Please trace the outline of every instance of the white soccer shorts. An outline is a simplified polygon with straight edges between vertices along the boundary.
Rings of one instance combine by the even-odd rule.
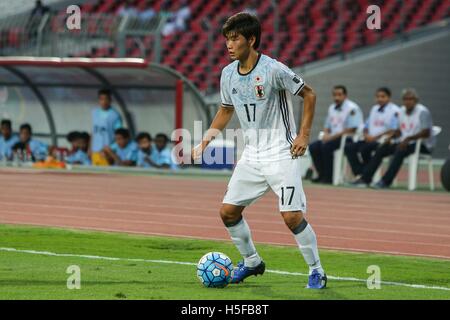
[[[300,163],[300,159],[289,159],[272,162],[251,162],[241,159],[237,164],[228,185],[227,191],[223,199],[223,203],[239,206],[248,206],[264,195],[271,188],[279,198],[279,208],[280,212],[293,211],[299,211],[306,212],[306,198],[303,189],[301,177]]]

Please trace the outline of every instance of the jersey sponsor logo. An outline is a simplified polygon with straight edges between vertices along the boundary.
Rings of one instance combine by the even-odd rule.
[[[301,82],[299,78],[296,76],[292,79],[296,84],[299,84]]]
[[[237,91],[234,87],[232,90],[232,94],[237,94]]]
[[[261,98],[265,97],[264,86],[260,85],[256,85],[255,87],[255,91],[256,97]]]

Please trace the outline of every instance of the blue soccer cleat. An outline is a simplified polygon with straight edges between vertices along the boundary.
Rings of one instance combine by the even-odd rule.
[[[327,279],[326,274],[322,275],[316,270],[313,270],[312,274],[310,275],[308,280],[308,284],[306,288],[313,289],[323,289],[325,288],[327,283]]]
[[[243,261],[242,261],[238,263],[236,268],[234,268],[232,275],[231,282],[229,283],[239,283],[244,281],[244,279],[252,275],[256,276],[258,275],[262,275],[265,271],[265,264],[263,261],[257,266],[253,268],[247,267],[245,266]]]

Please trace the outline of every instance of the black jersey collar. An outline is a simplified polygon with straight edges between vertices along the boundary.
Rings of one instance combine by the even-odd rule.
[[[261,57],[261,53],[258,53],[258,57],[256,62],[252,69],[248,72],[246,73],[242,73],[239,71],[240,65],[238,61],[237,67],[237,71],[239,75],[244,76],[248,75],[255,69],[258,64],[259,61]]]

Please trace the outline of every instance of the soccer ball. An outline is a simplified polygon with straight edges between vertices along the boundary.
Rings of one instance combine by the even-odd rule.
[[[219,252],[209,252],[202,257],[199,261],[197,267],[197,276],[202,284],[206,287],[210,287],[221,288],[227,286],[230,281],[233,268],[232,262],[230,258],[224,254]]]

